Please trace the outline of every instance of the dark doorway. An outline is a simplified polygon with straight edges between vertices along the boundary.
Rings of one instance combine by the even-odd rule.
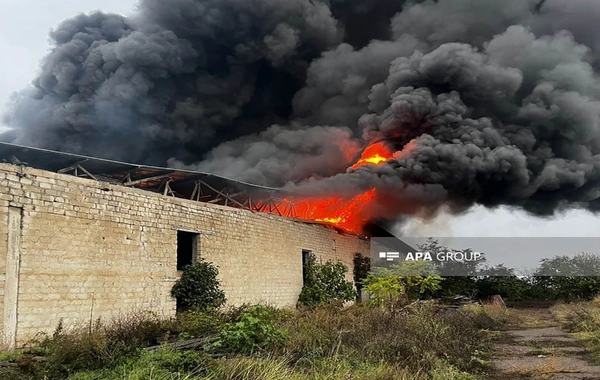
[[[308,272],[309,259],[311,252],[312,251],[306,250],[302,250],[302,269],[303,281],[303,285],[306,285]]]
[[[197,252],[198,238],[199,234],[190,232],[182,231],[177,231],[177,270],[183,270],[183,268],[194,263],[197,258]]]

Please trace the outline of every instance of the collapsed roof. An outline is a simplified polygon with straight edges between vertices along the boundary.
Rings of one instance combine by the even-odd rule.
[[[280,189],[265,187],[234,180],[208,173],[133,164],[86,156],[0,142],[0,162],[16,165],[21,165],[43,170],[106,182],[117,185],[137,188],[169,196],[249,210],[253,212],[265,212],[318,224],[328,224],[309,220],[296,213],[293,203],[286,199],[286,192]]]

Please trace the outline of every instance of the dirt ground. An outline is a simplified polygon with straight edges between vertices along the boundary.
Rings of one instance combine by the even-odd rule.
[[[600,379],[600,367],[587,361],[585,349],[575,340],[562,330],[548,308],[530,307],[510,308],[511,315],[507,330],[502,333],[502,338],[495,346],[495,354],[493,358],[493,370],[489,379],[500,380],[509,379],[513,380],[524,379],[561,380]]]

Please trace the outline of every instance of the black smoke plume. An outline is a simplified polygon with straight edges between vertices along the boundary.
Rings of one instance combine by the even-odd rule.
[[[54,44],[32,86],[20,93],[5,120],[16,129],[1,137],[16,143],[141,163],[192,168],[269,186],[281,186],[307,194],[355,194],[375,187],[405,213],[447,204],[459,212],[474,204],[518,206],[538,215],[548,215],[566,206],[600,210],[600,29],[600,2],[596,0],[395,0],[140,0],[137,13],[130,18],[100,13],[79,16],[66,21],[50,34]],[[382,140],[396,155],[384,165],[347,169],[367,145]]]

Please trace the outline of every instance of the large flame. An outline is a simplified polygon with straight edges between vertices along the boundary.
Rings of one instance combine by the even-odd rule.
[[[284,199],[284,206],[294,210],[294,215],[301,219],[312,220],[331,224],[346,231],[357,234],[361,234],[365,225],[372,214],[372,207],[378,196],[377,189],[371,189],[349,199],[341,197],[315,197],[299,199]],[[369,165],[381,165],[394,156],[394,154],[382,141],[368,146],[363,152],[360,158],[351,168],[356,169],[362,166]]]
[[[341,197],[308,198],[302,199],[285,199],[284,202],[286,207],[293,207],[294,213],[298,218],[317,221],[332,224],[342,229],[353,233],[360,234],[368,218],[365,212],[368,208],[370,204],[377,196],[376,190],[373,189],[356,196],[348,200]]]
[[[371,145],[366,148],[363,152],[360,159],[354,164],[351,168],[355,169],[361,166],[372,164],[373,165],[379,165],[383,163],[392,158],[393,154],[385,145],[382,141]]]

